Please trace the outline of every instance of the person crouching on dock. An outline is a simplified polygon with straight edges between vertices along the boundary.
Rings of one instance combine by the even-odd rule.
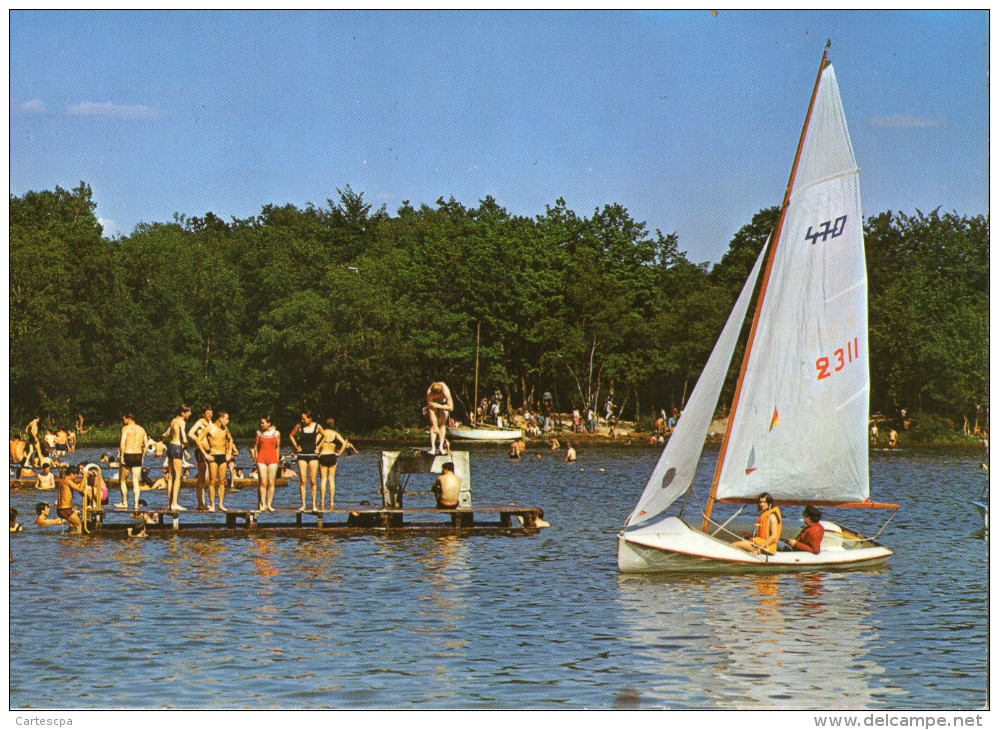
[[[442,382],[433,382],[427,391],[425,411],[430,421],[430,454],[438,454],[437,445],[439,439],[441,455],[447,453],[446,428],[450,414],[453,410],[453,400],[448,386]]]

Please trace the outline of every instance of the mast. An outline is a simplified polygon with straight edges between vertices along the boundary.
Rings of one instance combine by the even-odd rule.
[[[477,420],[477,412],[478,400],[477,396],[478,390],[479,358],[479,353],[480,331],[481,322],[477,320],[476,353],[474,380],[474,398],[472,406],[471,417],[472,426],[475,427]]]
[[[763,274],[761,286],[733,398],[725,433],[721,445],[701,528],[703,532],[707,533],[726,453],[747,367],[768,285],[777,247],[779,243],[803,147],[824,69],[828,64],[827,56],[831,41],[827,40],[822,57],[794,159],[778,220],[771,238],[770,249]]]

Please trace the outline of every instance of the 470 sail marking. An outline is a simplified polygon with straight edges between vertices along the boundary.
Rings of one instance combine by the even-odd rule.
[[[814,233],[810,224],[805,238],[810,241],[814,246],[820,238],[824,243],[828,237],[835,238],[840,236],[844,232],[847,219],[847,214],[837,218],[833,221],[824,221]]]
[[[848,364],[859,358],[859,338],[855,337],[851,342],[846,342],[846,349],[840,348],[836,349],[833,353],[835,365],[830,373],[829,369],[831,364],[829,357],[823,356],[817,359],[815,365],[818,372],[817,377],[818,380],[830,377],[835,372],[839,372]]]

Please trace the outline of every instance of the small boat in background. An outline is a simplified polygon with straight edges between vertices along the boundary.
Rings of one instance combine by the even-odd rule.
[[[522,429],[517,428],[503,428],[490,426],[482,424],[471,426],[454,426],[448,428],[449,438],[466,441],[499,442],[512,441],[523,437]]]

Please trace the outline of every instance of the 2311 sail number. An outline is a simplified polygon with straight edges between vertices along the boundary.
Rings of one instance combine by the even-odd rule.
[[[845,348],[839,348],[834,351],[831,358],[824,356],[818,358],[815,363],[818,380],[830,377],[833,373],[841,371],[846,365],[859,358],[859,338],[855,338],[851,341],[847,342]]]

